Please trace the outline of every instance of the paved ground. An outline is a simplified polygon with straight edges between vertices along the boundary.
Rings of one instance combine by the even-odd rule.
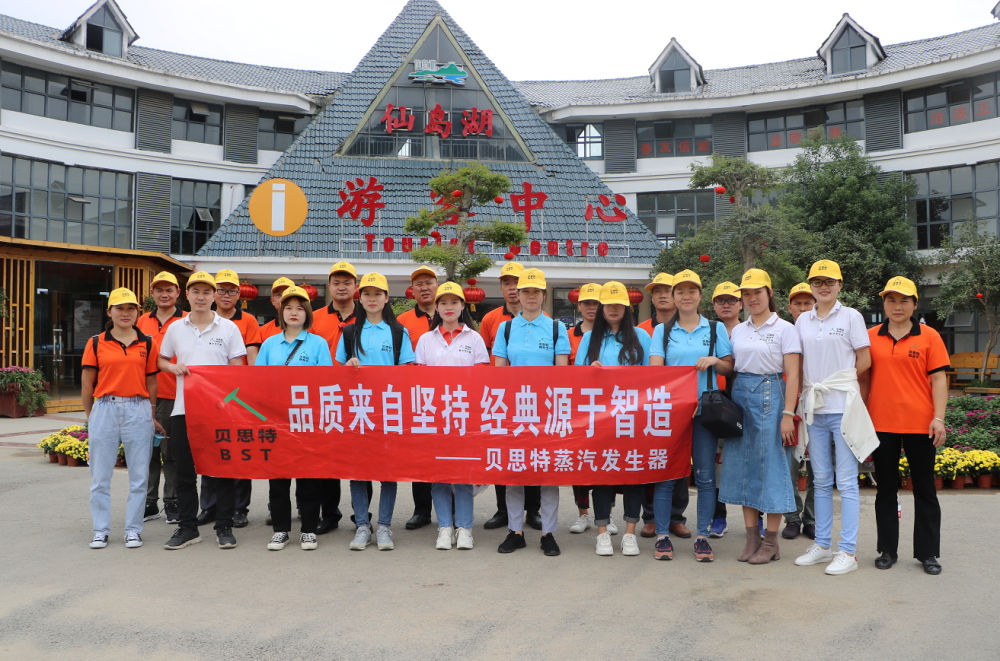
[[[596,557],[593,534],[571,535],[566,528],[576,517],[569,489],[563,489],[559,535],[563,556],[546,559],[537,548],[538,532],[528,531],[529,548],[507,556],[494,551],[504,532],[482,530],[481,524],[493,511],[492,493],[477,498],[474,551],[435,551],[433,527],[409,533],[401,525],[410,512],[409,489],[400,488],[395,552],[349,552],[349,533],[343,528],[320,538],[320,549],[309,553],[291,545],[279,553],[265,550],[271,531],[263,525],[265,482],[255,483],[249,528],[237,532],[238,549],[219,551],[209,529],[202,544],[174,553],[161,548],[173,530],[162,519],[146,523],[144,548],[126,551],[121,540],[126,474],[117,469],[112,486],[115,531],[108,549],[90,551],[89,470],[48,464],[36,450],[0,446],[0,510],[6,535],[0,577],[0,659],[393,659],[397,658],[552,659],[572,658],[681,659],[998,659],[996,550],[1000,544],[1000,499],[995,491],[944,492],[943,575],[930,578],[909,558],[887,572],[875,570],[874,491],[863,490],[859,571],[843,577],[825,577],[821,567],[797,568],[791,563],[809,541],[782,542],[782,560],[756,568],[735,561],[743,535],[730,534],[712,543],[718,560],[711,564],[695,563],[689,540],[675,540],[677,554],[673,562],[654,562],[650,540],[642,540],[640,557]],[[912,522],[912,498],[902,492],[904,540]]]

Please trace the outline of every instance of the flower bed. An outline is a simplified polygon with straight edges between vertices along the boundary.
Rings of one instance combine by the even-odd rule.
[[[37,445],[45,454],[56,455],[61,455],[67,459],[71,465],[86,465],[89,460],[89,436],[86,426],[72,425],[42,439]],[[60,459],[59,464],[65,463]]]
[[[946,446],[960,447],[1000,452],[1000,397],[992,396],[981,397],[966,395],[967,396],[949,398],[945,419],[947,434]]]

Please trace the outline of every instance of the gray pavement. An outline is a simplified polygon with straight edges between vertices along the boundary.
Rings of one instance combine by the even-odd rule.
[[[858,571],[842,577],[824,576],[822,566],[798,568],[792,562],[810,541],[781,542],[781,561],[754,568],[734,560],[743,543],[738,512],[729,513],[733,532],[712,543],[717,560],[710,564],[695,563],[691,540],[675,540],[675,560],[654,562],[651,540],[642,540],[640,557],[621,557],[616,536],[614,558],[596,557],[594,531],[572,536],[567,527],[577,518],[570,489],[562,490],[559,534],[562,557],[545,558],[537,548],[539,532],[527,530],[528,548],[506,556],[495,552],[505,532],[481,529],[495,507],[491,490],[476,499],[475,550],[435,551],[435,528],[405,531],[402,524],[413,510],[408,487],[400,487],[395,517],[396,551],[348,551],[351,534],[344,527],[320,538],[320,549],[308,553],[291,544],[279,553],[265,550],[271,531],[264,524],[267,484],[255,481],[249,528],[237,531],[238,549],[218,550],[211,529],[203,529],[203,543],[174,553],[161,548],[174,529],[161,519],[146,523],[143,549],[126,550],[121,539],[127,481],[124,469],[116,469],[112,486],[114,531],[108,549],[90,551],[89,470],[48,464],[38,451],[0,446],[0,508],[5,536],[0,577],[0,659],[394,659],[398,658],[549,659],[932,659],[956,656],[965,660],[998,659],[996,568],[1000,504],[996,490],[943,491],[943,575],[931,578],[907,555],[913,510],[910,492],[900,492],[903,509],[901,560],[891,571],[875,570],[874,490],[863,489]]]

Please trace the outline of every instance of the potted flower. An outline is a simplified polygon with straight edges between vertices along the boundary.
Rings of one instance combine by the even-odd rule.
[[[0,416],[15,418],[25,416],[44,415],[44,408],[48,400],[49,384],[44,381],[41,374],[30,368],[15,366],[0,369]]]
[[[803,467],[799,471],[797,481],[797,487],[799,491],[806,491],[808,486],[808,474],[807,469]]]
[[[67,465],[74,466],[86,466],[89,458],[89,443],[86,441],[82,441],[67,435],[67,440],[63,441],[57,448],[58,451],[66,455],[67,461]]]
[[[991,451],[981,450],[972,450],[963,454],[969,463],[969,474],[975,478],[978,486],[981,488],[990,488],[992,481],[993,472],[1000,466],[1000,457],[995,453]]]
[[[55,433],[45,437],[36,445],[42,452],[48,456],[50,463],[58,463],[58,456],[55,449],[59,442],[63,440],[60,433]]]
[[[127,467],[124,449],[123,445],[120,444],[118,450],[117,456],[116,467]]]
[[[944,465],[942,461],[942,455],[939,451],[935,456],[934,471],[934,481],[936,490],[942,490],[944,485],[945,471]]]
[[[912,486],[910,478],[911,473],[908,459],[903,455],[899,461],[899,468],[900,484],[903,489],[908,490],[912,490]]]

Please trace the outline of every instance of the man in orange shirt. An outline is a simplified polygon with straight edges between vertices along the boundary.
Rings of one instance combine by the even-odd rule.
[[[157,377],[157,396],[156,419],[165,430],[164,438],[152,449],[149,472],[144,520],[148,521],[159,517],[158,501],[161,469],[163,474],[163,493],[164,513],[168,524],[176,524],[180,521],[176,493],[176,464],[170,449],[170,419],[176,394],[176,377],[168,372],[158,372]],[[150,286],[150,294],[158,307],[155,311],[140,316],[135,324],[143,334],[150,336],[158,348],[167,329],[171,324],[187,315],[177,304],[180,290],[177,278],[173,274],[163,271],[154,276]]]
[[[667,323],[674,317],[676,309],[672,295],[673,275],[659,272],[652,282],[645,286],[645,291],[649,292],[652,305],[655,311],[651,318],[639,324],[638,328],[646,330],[652,338],[655,327],[662,323]]]
[[[590,283],[580,287],[577,306],[582,318],[568,334],[571,350],[569,361],[571,365],[575,364],[575,359],[578,348],[584,334],[592,330],[599,306],[599,298],[601,285],[596,283]]]
[[[420,337],[428,331],[435,311],[435,300],[438,283],[437,273],[429,266],[422,266],[411,273],[411,286],[417,305],[397,317],[397,321],[407,329],[414,351]],[[414,482],[411,487],[414,504],[414,514],[405,524],[406,529],[414,530],[430,524],[432,505],[431,484]]]
[[[356,319],[356,309],[354,295],[357,288],[357,274],[354,266],[345,260],[332,265],[328,279],[328,293],[332,301],[326,306],[313,312],[313,322],[310,332],[321,336],[327,341],[332,355],[336,355],[337,346],[344,327],[354,323]],[[321,506],[321,519],[316,529],[317,534],[325,534],[337,528],[342,515],[339,506],[341,495],[341,483],[339,479],[323,480],[319,487]]]
[[[285,277],[279,277],[273,284],[271,290],[270,299],[276,311],[280,310],[280,303],[281,295],[287,287],[295,285],[293,281]],[[270,337],[278,334],[282,332],[279,326],[277,318],[260,327],[260,333],[261,343]],[[254,353],[255,358],[259,348],[255,348]]]
[[[217,287],[215,297],[216,310],[219,316],[234,322],[239,329],[247,351],[243,361],[244,365],[253,365],[262,342],[259,324],[254,316],[243,312],[238,305],[240,290],[240,281],[237,273],[230,269],[223,269],[217,273],[215,279]],[[200,503],[202,511],[198,519],[198,525],[204,525],[215,520],[217,478],[201,475]],[[235,483],[236,505],[233,520],[233,527],[242,528],[248,526],[248,511],[252,493],[252,482],[248,479],[236,479]]]

